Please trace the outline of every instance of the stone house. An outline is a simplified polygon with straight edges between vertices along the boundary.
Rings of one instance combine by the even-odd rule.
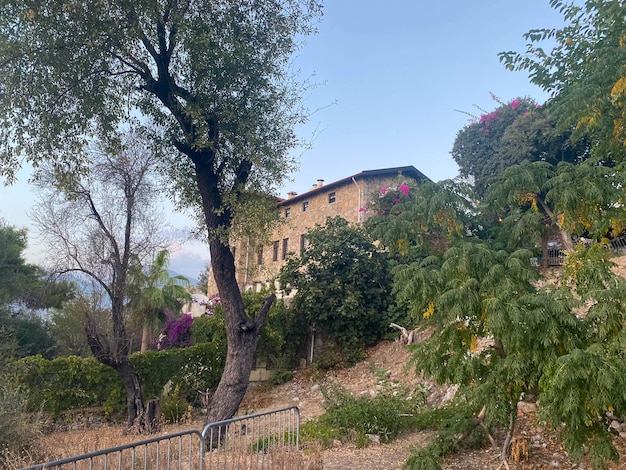
[[[306,232],[317,224],[323,225],[328,217],[340,216],[352,223],[361,223],[369,216],[363,209],[368,207],[373,198],[379,197],[381,187],[395,186],[410,181],[415,184],[429,179],[413,166],[389,168],[364,171],[327,184],[320,178],[308,192],[300,194],[289,192],[287,199],[278,199],[277,209],[285,220],[271,235],[269,244],[260,247],[254,240],[245,239],[233,241],[232,249],[235,257],[237,278],[241,291],[259,291],[264,287],[271,285],[291,252],[300,253],[306,246]],[[208,295],[218,292],[213,277],[209,274]]]

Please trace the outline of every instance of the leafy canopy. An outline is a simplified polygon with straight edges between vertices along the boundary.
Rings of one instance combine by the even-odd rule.
[[[238,197],[227,194],[242,182],[270,191],[294,163],[286,152],[297,142],[292,126],[306,118],[298,100],[302,91],[288,65],[291,55],[296,51],[301,38],[313,32],[315,19],[321,14],[321,6],[314,0],[261,1],[247,0],[216,2],[205,0],[163,1],[158,0],[90,2],[77,1],[49,2],[5,0],[0,7],[0,65],[3,74],[0,101],[3,111],[0,129],[0,174],[11,181],[24,156],[36,166],[47,159],[71,168],[79,167],[86,158],[84,149],[94,133],[113,139],[131,121],[140,121],[169,162],[170,176],[178,182],[177,195],[184,203],[200,204],[193,167],[178,153],[203,155],[217,186],[226,196],[213,209],[233,205]]]
[[[386,314],[389,304],[391,281],[386,254],[379,251],[362,227],[351,225],[341,217],[329,217],[323,226],[317,225],[306,233],[307,247],[299,256],[290,256],[280,274],[280,281],[286,292],[296,289],[293,308],[306,317],[310,325],[314,325],[316,331],[328,334],[341,348],[350,345],[361,346],[379,339],[388,325]]]
[[[587,135],[593,137],[593,150],[606,158],[623,160],[626,132],[624,126],[626,115],[625,101],[626,79],[624,68],[626,61],[626,5],[619,0],[572,2],[560,0],[551,0],[550,5],[564,15],[565,26],[557,29],[532,29],[524,35],[528,42],[524,53],[509,51],[500,54],[500,59],[510,70],[526,70],[532,82],[551,94],[550,107],[559,124],[559,129],[575,129],[574,136]]]

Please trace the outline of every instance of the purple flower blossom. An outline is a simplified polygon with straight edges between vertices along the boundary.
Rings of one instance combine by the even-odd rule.
[[[515,110],[519,108],[520,104],[520,103],[519,99],[515,99],[510,102],[510,104],[511,108]]]
[[[158,349],[168,349],[172,348],[190,346],[192,342],[190,328],[194,318],[189,314],[184,314],[179,317],[175,317],[171,312],[166,312],[167,319],[163,328],[161,336],[158,343]]]
[[[402,184],[398,186],[398,190],[405,196],[407,196],[409,192],[409,189],[408,185],[404,184]]]

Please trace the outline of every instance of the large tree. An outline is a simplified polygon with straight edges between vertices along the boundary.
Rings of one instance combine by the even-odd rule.
[[[111,329],[105,327],[94,314],[86,314],[85,331],[91,352],[98,361],[114,369],[120,374],[127,393],[127,424],[129,429],[140,433],[151,427],[146,421],[141,383],[129,360],[131,345],[128,329],[129,276],[135,259],[147,259],[163,246],[159,234],[160,223],[155,206],[157,200],[154,176],[158,160],[152,145],[131,133],[116,149],[94,150],[92,154],[93,162],[85,175],[69,174],[51,164],[46,164],[39,183],[42,191],[42,197],[33,217],[47,243],[53,270],[61,274],[71,274],[94,295],[103,297],[102,307],[110,310]]]
[[[543,161],[555,164],[562,161],[574,162],[583,160],[588,155],[588,146],[584,138],[575,142],[570,141],[571,130],[559,130],[548,106],[539,106],[530,98],[517,98],[505,104],[494,97],[500,105],[493,111],[484,113],[474,119],[458,132],[451,152],[452,156],[459,166],[461,176],[472,178],[478,198],[482,198],[487,192],[489,186],[494,179],[502,175],[507,168],[525,161]]]
[[[500,54],[501,59],[510,70],[526,70],[532,82],[551,94],[550,107],[561,129],[575,129],[575,135],[589,135],[593,140],[592,150],[603,157],[619,161],[623,159],[626,130],[624,124],[626,117],[626,43],[624,37],[626,26],[626,5],[620,0],[613,0],[574,2],[559,0],[551,0],[551,6],[563,14],[565,26],[553,29],[533,29],[524,35],[528,42],[525,52],[508,51]]]
[[[290,61],[300,39],[311,33],[322,8],[316,0],[135,0],[39,2],[41,1],[3,1],[0,11],[0,64],[3,76],[0,100],[3,109],[0,144],[1,173],[11,179],[23,155],[36,163],[44,159],[71,164],[81,161],[85,140],[94,128],[109,136],[126,120],[139,119],[150,125],[153,138],[168,158],[169,169],[181,201],[198,207],[207,231],[213,272],[225,314],[229,344],[225,370],[208,412],[211,420],[232,417],[244,396],[258,338],[272,300],[272,295],[253,319],[246,314],[235,276],[234,260],[228,244],[229,231],[242,194],[251,189],[271,192],[293,164],[288,152],[296,143],[293,126],[305,117],[299,102],[303,89],[294,79]]]

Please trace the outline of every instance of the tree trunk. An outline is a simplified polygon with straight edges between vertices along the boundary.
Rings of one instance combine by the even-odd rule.
[[[114,369],[121,376],[127,396],[127,432],[139,434],[148,432],[145,426],[145,411],[142,388],[139,378],[129,361],[124,327],[119,325],[116,330],[119,335],[114,345],[115,351],[111,351],[111,345],[98,332],[94,321],[88,314],[85,319],[85,331],[88,343],[95,358],[101,363]],[[119,320],[119,316],[114,316],[114,321]]]
[[[127,395],[127,432],[133,434],[141,434],[149,431],[150,427],[145,418],[145,408],[143,398],[142,388],[138,377],[127,358],[126,358],[113,368],[121,375]]]
[[[150,336],[150,329],[147,321],[145,319],[144,321],[142,329],[141,347],[140,352],[142,353],[146,352],[149,348]]]
[[[224,370],[221,378],[207,411],[208,422],[213,422],[231,418],[236,413],[247,390],[250,374],[254,361],[258,337],[255,332],[240,332],[233,338],[230,334],[228,339],[227,354]]]
[[[264,325],[266,316],[275,298],[274,293],[268,297],[254,319],[247,316],[240,291],[234,273],[234,261],[229,248],[218,241],[213,241],[210,245],[213,272],[220,295],[225,319],[227,338],[227,354],[223,374],[207,411],[207,418],[209,422],[213,422],[231,418],[236,412],[245,395],[249,381],[250,373],[254,362],[258,340],[261,330]]]
[[[245,395],[256,352],[259,335],[265,323],[266,316],[275,298],[274,294],[270,295],[254,318],[248,317],[236,278],[234,257],[230,250],[227,237],[232,224],[232,210],[224,202],[220,192],[219,179],[212,166],[215,156],[212,150],[205,149],[199,153],[180,145],[176,146],[191,158],[195,166],[196,180],[201,197],[208,236],[212,271],[218,290],[224,314],[227,337],[227,355],[223,374],[207,410],[207,419],[212,422],[231,418],[236,412]],[[235,171],[236,179],[232,187],[233,194],[237,194],[245,185],[252,163],[244,159]]]

